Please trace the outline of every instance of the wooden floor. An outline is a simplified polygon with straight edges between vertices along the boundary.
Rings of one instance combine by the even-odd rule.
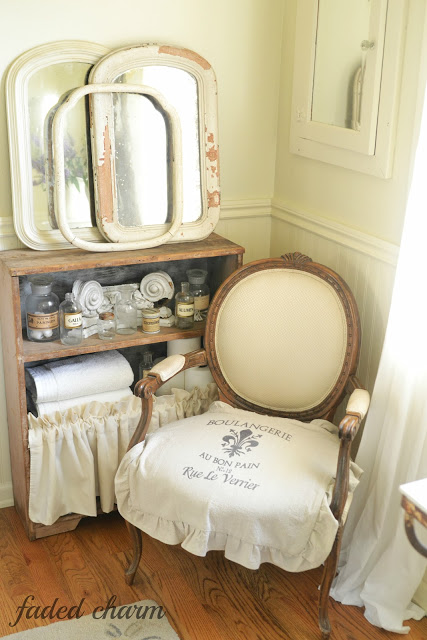
[[[220,552],[210,552],[206,558],[192,556],[178,547],[169,547],[145,537],[143,558],[133,587],[126,586],[123,577],[123,568],[129,555],[130,545],[126,527],[118,514],[84,519],[74,532],[29,542],[14,509],[0,509],[0,637],[47,623],[43,620],[23,619],[12,630],[8,624],[15,621],[17,608],[29,594],[34,595],[33,604],[47,607],[58,598],[57,605],[71,607],[84,599],[82,610],[89,615],[97,607],[104,607],[112,595],[116,597],[115,605],[125,605],[146,598],[155,600],[164,607],[170,622],[182,640],[320,640],[320,633],[317,626],[317,587],[320,577],[320,570],[297,574],[288,574],[271,565],[263,565],[259,571],[252,571],[225,560]],[[330,613],[333,640],[396,640],[399,636],[372,627],[363,616],[362,609],[340,605],[331,599]],[[425,640],[427,636],[427,617],[418,622],[412,621],[408,640]]]

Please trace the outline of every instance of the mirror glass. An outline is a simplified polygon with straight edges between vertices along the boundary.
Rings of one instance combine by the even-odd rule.
[[[115,156],[118,187],[118,220],[124,226],[152,225],[168,222],[171,218],[171,205],[168,196],[170,189],[168,182],[167,163],[166,129],[164,119],[147,97],[135,95],[115,95],[115,139],[116,143]],[[200,145],[199,132],[199,104],[196,78],[186,70],[162,65],[149,65],[130,69],[114,78],[114,82],[147,85],[159,91],[176,111],[181,125],[182,145],[183,222],[193,222],[199,220],[202,214]],[[126,188],[120,198],[119,186],[120,181]],[[146,167],[150,169],[148,174],[144,172]]]
[[[121,225],[127,227],[156,224],[169,222],[172,214],[170,192],[168,185],[168,140],[166,122],[163,114],[146,95],[136,94],[114,94],[113,99],[114,121],[114,151],[118,220]]]
[[[34,220],[36,227],[41,231],[57,227],[49,219],[49,190],[47,165],[48,151],[46,122],[49,111],[56,105],[64,93],[85,83],[91,66],[90,64],[81,62],[67,62],[49,65],[33,73],[28,82],[28,105],[32,178],[32,185]],[[65,142],[65,173],[67,208],[67,213],[71,227],[92,227],[91,206],[89,194],[89,186],[86,111],[83,101],[70,112],[67,122],[67,136]]]
[[[369,29],[371,13],[371,0],[318,0],[318,15],[311,118],[314,121],[343,128],[359,130],[360,126],[360,108],[365,58],[370,47],[369,38]]]

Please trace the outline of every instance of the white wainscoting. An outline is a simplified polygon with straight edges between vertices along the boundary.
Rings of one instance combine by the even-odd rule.
[[[308,215],[286,207],[284,203],[273,201],[272,210],[271,256],[277,256],[290,252],[298,251],[311,257],[314,261],[327,265],[343,277],[353,292],[359,308],[362,332],[362,344],[358,372],[358,376],[371,393],[372,391],[379,363],[389,311],[398,253],[398,247],[358,231],[332,221]]]

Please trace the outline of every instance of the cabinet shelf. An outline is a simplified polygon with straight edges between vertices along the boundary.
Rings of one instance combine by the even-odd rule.
[[[242,265],[244,248],[213,233],[207,238],[199,242],[178,243],[137,251],[106,253],[92,253],[76,249],[40,252],[29,249],[23,249],[0,252],[0,315],[3,349],[9,437],[14,503],[30,540],[74,529],[83,516],[76,514],[61,516],[52,526],[32,522],[29,516],[30,455],[28,444],[27,393],[25,377],[25,363],[38,363],[78,355],[120,349],[127,350],[125,355],[132,366],[141,353],[141,346],[165,343],[171,340],[203,336],[206,322],[197,322],[191,330],[162,327],[158,334],[145,334],[139,329],[135,334],[128,336],[116,335],[113,341],[101,341],[97,335],[87,338],[78,346],[63,345],[60,341],[41,343],[28,341],[26,337],[24,304],[27,279],[35,274],[47,274],[52,277],[58,296],[63,298],[76,279],[86,280],[96,280],[102,284],[120,284],[140,281],[143,276],[156,270],[166,270],[176,284],[184,280],[188,268],[205,268],[209,274],[209,282],[212,296],[224,280]]]
[[[121,336],[117,334],[114,339],[110,341],[106,341],[99,339],[98,335],[91,336],[83,340],[81,344],[77,346],[72,346],[64,345],[59,341],[47,342],[43,343],[39,342],[33,342],[23,339],[23,349],[22,356],[25,363],[43,360],[47,360],[103,351],[144,345],[185,338],[190,338],[203,335],[205,326],[205,321],[195,323],[193,328],[184,330],[173,327],[161,327],[160,333],[154,334],[147,334],[142,332],[139,327],[137,333],[127,336]]]

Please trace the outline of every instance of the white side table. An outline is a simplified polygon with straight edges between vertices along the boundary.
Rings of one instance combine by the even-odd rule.
[[[417,537],[414,528],[414,519],[427,528],[427,478],[415,481],[400,486],[400,491],[402,495],[401,505],[405,511],[405,527],[406,533],[410,542],[415,549],[425,557],[427,557],[427,546],[420,542]]]

